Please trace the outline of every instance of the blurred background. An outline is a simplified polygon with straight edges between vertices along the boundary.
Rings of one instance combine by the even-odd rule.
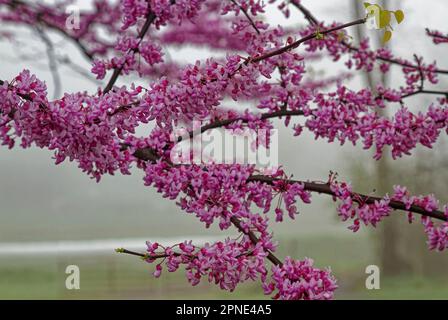
[[[133,257],[115,253],[113,248],[122,247],[143,251],[147,240],[170,244],[192,238],[196,244],[224,238],[229,235],[214,228],[208,230],[193,216],[184,213],[171,201],[165,200],[151,188],[144,187],[141,173],[137,171],[131,176],[105,176],[99,184],[79,171],[75,164],[67,162],[55,167],[51,152],[34,148],[26,150],[0,148],[0,299],[99,299],[104,298],[137,299],[266,299],[258,283],[245,283],[233,293],[225,292],[204,280],[198,287],[191,287],[181,271],[171,274],[164,272],[159,280],[152,277],[153,266]],[[447,253],[428,252],[422,227],[418,220],[410,226],[404,213],[396,212],[376,229],[363,229],[354,235],[337,217],[335,204],[328,197],[313,194],[313,204],[299,207],[300,214],[295,221],[274,225],[274,234],[280,245],[279,257],[289,255],[295,258],[312,257],[318,267],[331,266],[340,286],[336,293],[336,299],[448,299]],[[373,160],[372,153],[350,145],[340,146],[315,140],[311,134],[306,133],[297,138],[292,137],[292,130],[280,127],[279,162],[297,179],[326,180],[330,170],[338,172],[340,179],[352,182],[356,191],[383,194],[391,191],[394,184],[406,185],[415,194],[434,193],[442,203],[448,202],[446,182],[447,178],[446,137],[442,135],[435,149],[417,148],[412,156],[393,161],[387,156],[378,163]],[[437,59],[439,67],[447,69],[446,46],[434,46],[423,30],[427,27],[445,31],[448,2],[433,0],[386,1],[385,8],[402,9],[406,16],[404,23],[396,27],[390,45],[395,54],[411,60],[414,53],[425,57],[426,63]],[[42,45],[28,29],[24,28],[21,37],[14,42],[0,38],[0,79],[10,79],[26,67],[47,82],[51,92],[53,84]],[[361,0],[302,0],[303,4],[321,20],[345,22],[364,15]],[[87,90],[93,92],[101,84],[82,76],[67,65],[61,65],[62,91]],[[395,67],[388,78],[376,74],[366,75],[358,72],[348,83],[355,89],[381,82],[397,87],[401,85],[400,70]],[[225,54],[197,48],[168,48],[172,59],[187,62]],[[292,18],[286,20],[272,4],[267,13],[270,23],[299,27],[307,22],[299,12],[292,10]],[[51,35],[55,39],[59,53],[68,55],[75,65],[88,73],[91,67],[76,50],[55,35]],[[337,75],[344,65],[323,61],[308,64],[309,72],[319,76]],[[80,267],[81,290],[67,290],[65,286],[67,265],[76,265]],[[381,289],[366,290],[367,265],[379,265],[381,272]],[[418,95],[406,101],[413,111],[426,110],[434,97]],[[374,46],[378,43],[376,34],[362,27],[348,30],[356,42],[362,36],[369,35]],[[448,81],[441,76],[438,87],[446,89]],[[132,77],[121,77],[121,84],[132,81]],[[392,113],[398,106],[393,105],[388,112]]]

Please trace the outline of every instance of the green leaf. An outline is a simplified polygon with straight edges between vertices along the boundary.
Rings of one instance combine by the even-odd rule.
[[[404,12],[402,10],[398,10],[394,12],[395,18],[396,19],[398,24],[400,24],[404,19]]]
[[[365,8],[368,8],[371,4],[367,2],[365,2],[364,5]]]
[[[392,36],[392,32],[387,30],[387,31],[384,32],[382,43],[384,44],[388,42],[388,40],[389,42]]]
[[[379,24],[380,28],[384,28],[389,25],[390,25],[390,20],[391,14],[390,16],[390,11],[384,10],[383,9],[380,13],[380,17]]]

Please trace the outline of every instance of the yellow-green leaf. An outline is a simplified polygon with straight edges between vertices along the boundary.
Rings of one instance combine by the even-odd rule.
[[[376,12],[377,9],[379,13],[380,12],[383,10],[381,6],[377,4],[364,3],[365,7],[365,8],[369,10],[368,14],[370,15],[374,15]]]
[[[383,37],[383,41],[382,39],[383,44],[387,43],[389,40],[390,42],[390,40],[392,36],[392,32],[387,30],[386,32],[385,30]]]
[[[400,24],[404,19],[404,12],[402,10],[398,10],[394,12],[394,14],[398,24]]]
[[[364,7],[367,8],[371,5],[370,3],[366,2],[364,2]]]
[[[380,19],[379,24],[380,28],[384,28],[390,24],[390,11],[384,10],[383,9],[380,13]]]

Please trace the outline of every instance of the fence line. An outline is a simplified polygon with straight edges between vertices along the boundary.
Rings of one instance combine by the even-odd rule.
[[[147,240],[155,242],[156,241],[166,246],[170,246],[187,240],[192,240],[194,245],[202,245],[207,242],[211,242],[223,239],[223,237],[219,237],[205,236],[201,237],[195,236],[185,236],[183,237],[157,238],[158,239],[136,238],[110,239],[79,240],[75,241],[29,242],[0,243],[0,256],[9,255],[48,255],[71,254],[97,254],[113,252],[114,249],[122,247],[133,250],[145,251],[145,243]]]

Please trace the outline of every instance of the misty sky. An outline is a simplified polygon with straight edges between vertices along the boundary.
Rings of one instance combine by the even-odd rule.
[[[206,231],[196,218],[182,212],[170,201],[164,199],[151,188],[144,187],[140,171],[131,176],[107,176],[98,184],[80,171],[74,163],[67,162],[55,167],[51,152],[34,148],[24,150],[17,148],[11,151],[1,147],[0,155],[0,242],[37,241],[63,239],[134,237],[144,237],[151,239],[163,236],[176,236],[207,233],[217,233],[216,229]],[[298,138],[293,138],[291,129],[280,129],[280,162],[284,163],[286,170],[299,179],[325,180],[330,170],[337,171],[342,179],[351,180],[354,174],[351,165],[355,162],[367,171],[373,161],[370,152],[362,151],[360,147],[345,146],[341,148],[335,144],[328,144],[324,141],[315,142],[310,134],[305,134]],[[409,0],[405,1],[387,1],[391,9],[401,8],[406,14],[405,22],[395,28],[392,43],[393,51],[409,59],[415,53],[425,56],[428,63],[437,58],[440,68],[448,68],[448,62],[441,46],[434,46],[424,33],[424,27],[443,29],[447,27],[446,20],[448,2],[433,0]],[[51,95],[53,86],[43,49],[27,29],[23,28],[23,34],[16,45],[0,40],[0,79],[10,79],[26,67],[47,82]],[[345,232],[346,224],[337,222],[335,206],[325,196],[313,195],[314,199],[320,199],[308,207],[298,206],[301,213],[294,222],[276,226],[276,231],[288,234],[304,233]],[[351,1],[320,1],[302,0],[303,4],[309,8],[322,20],[346,22],[353,18],[349,5]],[[69,91],[84,90],[95,92],[97,84],[78,76],[64,66],[59,69],[63,78],[63,89]],[[190,62],[205,58],[210,54],[205,50],[168,48],[171,58]],[[58,52],[68,54],[71,59],[88,71],[90,67],[70,44],[63,43],[57,36]],[[418,97],[408,101],[413,108],[422,110],[428,106],[427,97]],[[282,16],[273,6],[269,14],[274,24],[285,24]],[[335,71],[333,64],[326,62],[312,67],[332,75]],[[301,14],[293,10],[293,18],[287,23],[295,25],[305,22]],[[359,88],[362,78],[355,78],[351,83],[354,88]],[[394,165],[399,166],[412,159],[398,160]],[[391,85],[399,85],[396,78],[392,78]],[[422,154],[438,152],[423,149]],[[120,84],[126,83],[126,77],[122,77]],[[436,194],[441,190],[427,190]],[[32,57],[24,62],[23,56]],[[445,79],[441,86],[448,84]]]

